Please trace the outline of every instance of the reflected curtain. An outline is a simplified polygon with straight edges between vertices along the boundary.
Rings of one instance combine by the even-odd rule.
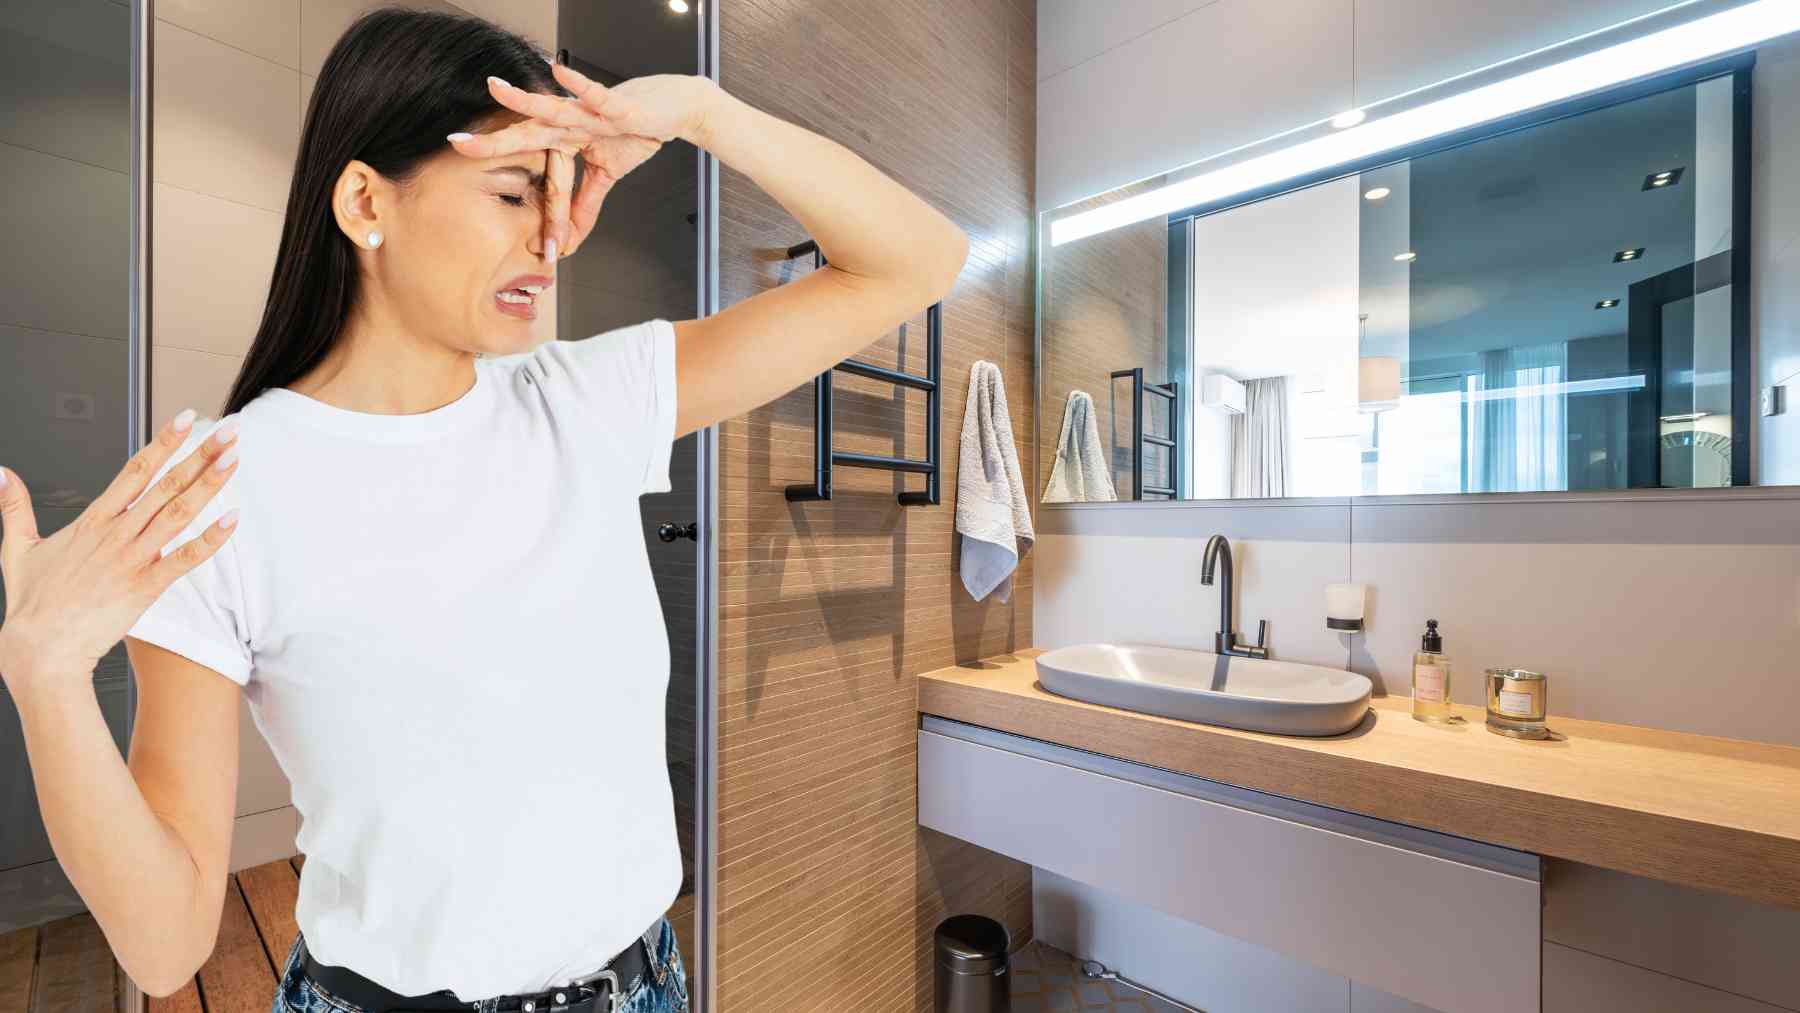
[[[1470,492],[1566,490],[1567,486],[1567,395],[1562,388],[1567,378],[1567,343],[1559,342],[1486,351],[1480,354],[1480,371],[1472,378],[1468,420],[1469,441],[1468,482]]]
[[[1286,376],[1245,381],[1245,410],[1231,419],[1231,494],[1233,498],[1265,498],[1286,496],[1290,487],[1290,467],[1288,429],[1288,385]]]

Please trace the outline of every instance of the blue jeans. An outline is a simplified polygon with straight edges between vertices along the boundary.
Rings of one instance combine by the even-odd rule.
[[[644,976],[633,982],[623,982],[626,1000],[621,1013],[687,1013],[689,1006],[687,979],[674,930],[665,916],[660,922],[657,945],[651,950],[651,962]],[[324,990],[303,973],[300,966],[301,939],[297,936],[285,963],[270,1013],[365,1013],[356,1006]],[[490,1013],[484,1008],[473,1013]]]

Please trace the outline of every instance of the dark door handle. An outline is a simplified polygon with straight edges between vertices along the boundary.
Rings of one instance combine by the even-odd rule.
[[[696,541],[698,540],[698,522],[691,522],[685,525],[679,525],[673,522],[665,521],[658,526],[657,533],[659,538],[664,542],[672,542],[680,538],[685,538]]]

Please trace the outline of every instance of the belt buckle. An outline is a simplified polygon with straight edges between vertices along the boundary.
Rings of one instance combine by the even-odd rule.
[[[611,988],[607,1001],[606,1013],[618,1013],[623,1008],[624,1002],[620,980],[616,971],[610,968],[606,968],[593,975],[574,981],[571,985],[586,985],[603,980],[611,984]]]

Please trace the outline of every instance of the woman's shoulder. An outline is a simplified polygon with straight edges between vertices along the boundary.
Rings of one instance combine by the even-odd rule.
[[[168,473],[191,459],[195,453],[202,450],[202,445],[229,419],[236,418],[240,427],[232,446],[242,444],[246,430],[252,428],[253,423],[245,419],[242,412],[233,416],[197,418],[181,443],[157,469],[144,489],[149,490]],[[171,542],[171,547],[195,535],[226,511],[241,506],[243,469],[241,459],[238,467],[226,480],[219,490],[201,509],[188,528]]]
[[[561,390],[578,401],[609,403],[643,389],[672,345],[673,326],[667,319],[655,318],[595,333],[584,338],[548,340],[524,352],[483,358],[497,374],[505,378],[523,377],[550,390]]]
[[[526,351],[499,356],[483,356],[483,360],[498,371],[528,369],[540,375],[549,370],[580,368],[590,360],[629,354],[633,348],[654,342],[662,330],[673,328],[667,319],[654,318],[604,330],[585,337],[547,340]]]
[[[222,427],[228,419],[235,420],[238,426],[238,435],[233,443],[242,442],[244,426],[243,412],[232,416],[210,417],[203,416],[196,419],[181,443],[159,467],[152,479],[152,483],[186,460],[196,451],[200,450],[203,443]]]

